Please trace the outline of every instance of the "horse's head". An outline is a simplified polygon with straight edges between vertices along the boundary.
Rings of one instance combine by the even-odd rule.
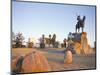
[[[84,15],[83,18],[83,23],[85,21],[86,17]]]

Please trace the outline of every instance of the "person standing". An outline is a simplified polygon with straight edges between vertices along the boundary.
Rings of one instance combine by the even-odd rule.
[[[63,44],[66,49],[66,44],[67,40],[68,39],[64,38],[63,43]]]

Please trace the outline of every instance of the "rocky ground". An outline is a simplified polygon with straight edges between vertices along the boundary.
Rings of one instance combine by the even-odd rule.
[[[34,48],[36,49],[30,48],[14,48],[16,49],[12,49],[12,57],[11,55],[12,61],[14,58],[15,60],[17,56],[18,58],[18,56],[23,54],[27,54],[31,52],[36,51],[36,50],[44,54],[48,61],[51,68],[51,71],[62,71],[67,70],[65,71],[69,70],[73,70],[86,69],[95,69],[96,67],[95,63],[96,64],[95,59],[96,61],[96,59],[95,53],[90,54],[86,55],[81,55],[73,54],[73,62],[70,64],[64,64],[64,50],[66,49],[62,48],[57,49],[59,48],[51,48],[41,49],[37,48],[39,49]]]

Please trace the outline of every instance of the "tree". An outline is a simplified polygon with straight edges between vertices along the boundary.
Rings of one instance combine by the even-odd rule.
[[[46,35],[42,34],[42,38],[40,40],[40,48],[45,48],[45,36]]]
[[[20,32],[16,34],[15,37],[15,41],[16,43],[15,45],[18,49],[18,47],[22,47],[22,43],[24,39],[23,34],[22,36],[22,32],[21,34]]]

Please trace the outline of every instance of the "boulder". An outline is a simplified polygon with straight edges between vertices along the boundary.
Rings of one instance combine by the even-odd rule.
[[[76,43],[75,41],[74,46],[76,50],[76,54],[81,54],[82,46],[83,45],[77,42]]]
[[[71,64],[73,60],[72,54],[73,53],[69,50],[65,52],[65,56],[64,61],[65,64]]]
[[[13,73],[17,73],[21,72],[19,73],[24,73],[37,72],[46,72],[51,71],[51,69],[46,58],[42,53],[37,51],[33,51],[33,52],[26,54],[28,55],[23,55],[24,59],[23,60],[23,61],[19,63],[22,63],[21,67],[21,71],[18,72],[17,69],[17,65],[16,67],[19,57],[20,59],[20,56],[23,56],[21,55],[17,57],[14,59],[12,59],[11,68]]]
[[[51,70],[47,60],[45,56],[41,53],[36,51],[33,51],[35,52],[30,53],[27,55],[25,57],[23,61],[22,68],[24,72],[47,72]]]

